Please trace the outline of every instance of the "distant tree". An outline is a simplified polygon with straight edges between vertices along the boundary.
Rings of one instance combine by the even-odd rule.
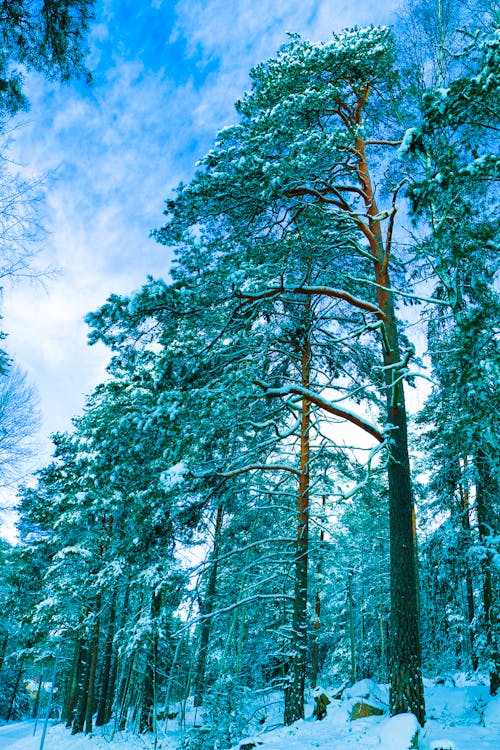
[[[38,395],[33,387],[28,381],[26,374],[15,365],[8,365],[5,373],[0,379],[0,485],[7,483],[15,477],[23,462],[33,455],[34,449],[33,439],[39,427],[40,419],[38,407]]]

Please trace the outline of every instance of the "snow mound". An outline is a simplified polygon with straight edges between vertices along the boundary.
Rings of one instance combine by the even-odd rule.
[[[381,750],[409,750],[418,746],[417,742],[420,726],[416,717],[412,713],[397,714],[384,722],[379,730],[378,734]]]
[[[388,694],[381,685],[380,686],[371,679],[364,679],[357,682],[351,687],[346,689],[343,694],[343,698],[348,699],[359,698],[370,699],[384,704],[388,704]]]
[[[500,726],[500,696],[491,699],[484,711],[484,721],[486,726]]]

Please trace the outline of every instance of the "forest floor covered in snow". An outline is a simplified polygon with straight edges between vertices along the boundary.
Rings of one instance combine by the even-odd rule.
[[[377,748],[381,750],[408,750],[417,725],[411,714],[390,718],[386,715],[372,716],[351,721],[350,716],[354,705],[366,691],[367,681],[362,681],[360,689],[346,691],[342,700],[332,700],[325,718],[321,722],[312,718],[313,706],[312,695],[306,709],[306,719],[287,727],[275,726],[279,705],[274,701],[256,710],[258,715],[267,717],[257,734],[242,740],[233,747],[243,750],[354,750]],[[453,686],[427,684],[426,690],[427,720],[425,729],[419,731],[418,746],[424,750],[500,750],[500,696],[491,699],[486,686],[469,683],[462,678]],[[204,743],[202,733],[186,733],[174,719],[165,726],[159,725],[157,738],[121,733],[112,734],[111,727],[105,727],[91,736],[73,736],[62,724],[49,727],[45,741],[44,750],[154,750],[176,750],[181,747],[190,750],[208,750],[212,743]],[[38,724],[34,735],[34,721],[0,727],[0,750],[39,750],[43,723]],[[367,702],[383,705],[387,692],[384,687],[376,687],[373,683]],[[187,712],[186,729],[193,719]],[[336,691],[325,690],[332,696]]]

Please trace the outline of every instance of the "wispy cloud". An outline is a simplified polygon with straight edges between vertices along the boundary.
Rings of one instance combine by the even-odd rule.
[[[147,237],[151,229],[161,225],[163,200],[180,180],[190,179],[196,160],[209,148],[217,130],[235,119],[233,104],[247,86],[250,67],[272,55],[291,30],[311,39],[324,39],[343,26],[368,23],[374,19],[372,3],[365,0],[356,3],[322,0],[309,3],[299,0],[184,0],[138,4],[129,0],[107,0],[100,5],[101,15],[92,31],[90,65],[95,68],[95,83],[91,89],[80,83],[65,87],[52,85],[34,74],[26,79],[32,107],[16,135],[12,155],[29,177],[46,173],[44,210],[47,233],[44,252],[46,263],[61,270],[58,276],[47,283],[47,290],[25,286],[6,291],[4,328],[9,331],[8,349],[28,371],[40,390],[45,432],[68,428],[70,417],[81,410],[83,398],[103,376],[107,353],[102,349],[88,349],[83,316],[103,303],[111,292],[126,293],[139,286],[148,274],[166,276],[169,264],[168,251]],[[397,3],[387,0],[382,6],[388,13]]]

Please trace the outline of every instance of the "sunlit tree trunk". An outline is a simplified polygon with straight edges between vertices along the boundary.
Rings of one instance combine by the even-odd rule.
[[[365,152],[365,144],[360,136],[355,141],[358,158],[358,178],[364,194],[369,224],[361,228],[367,237],[374,260],[373,264],[378,303],[384,324],[383,359],[386,390],[386,423],[390,433],[388,470],[391,590],[391,680],[390,701],[391,713],[412,712],[423,726],[425,719],[425,707],[421,665],[416,530],[408,448],[407,420],[401,375],[403,367],[389,271],[391,244],[392,222],[384,241],[379,213]],[[358,114],[359,126],[362,117]]]
[[[309,521],[310,449],[311,406],[308,400],[304,398],[301,404],[300,451],[300,469],[298,503],[297,510],[298,522],[295,549],[295,575],[291,646],[292,650],[289,672],[286,679],[284,720],[287,725],[304,718],[304,695],[307,649],[307,612]],[[308,388],[310,381],[310,366],[311,352],[309,336],[307,335],[301,354],[301,379],[303,387]]]

